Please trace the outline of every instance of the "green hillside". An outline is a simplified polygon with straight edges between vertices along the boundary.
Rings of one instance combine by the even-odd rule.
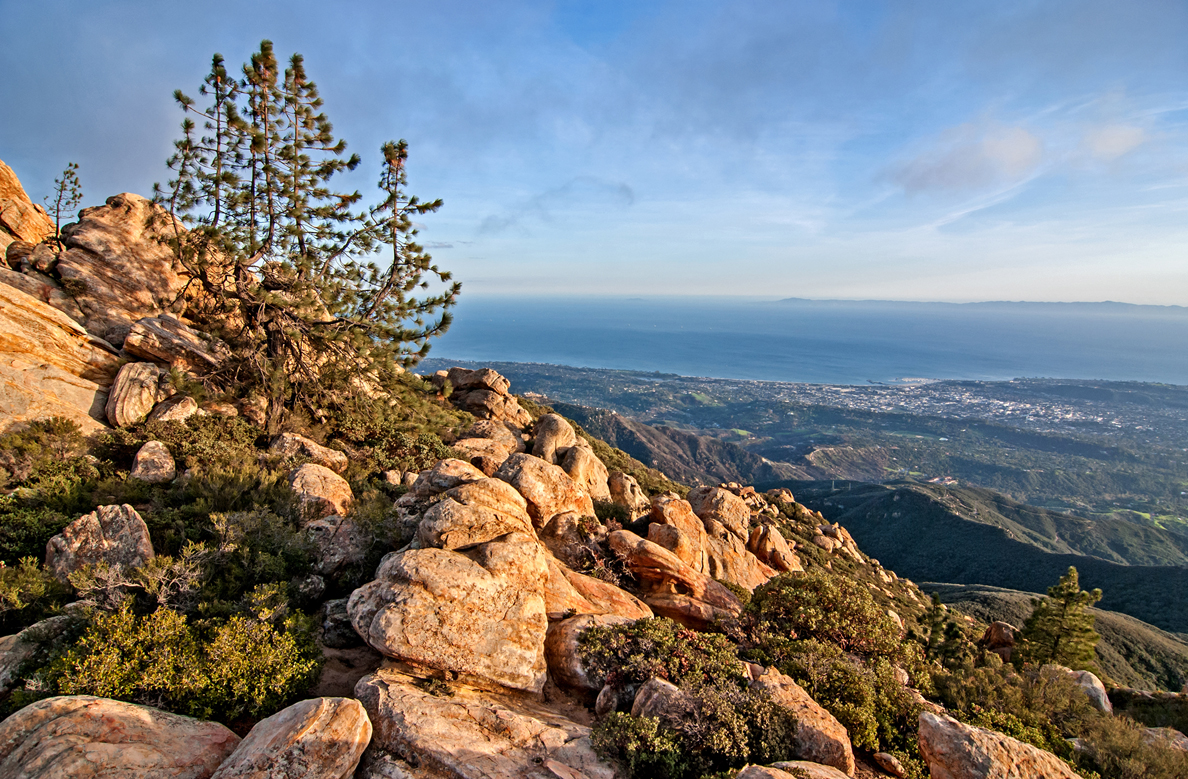
[[[1117,684],[1144,689],[1154,688],[1179,691],[1188,679],[1188,644],[1183,637],[1172,634],[1125,614],[1092,608],[1090,612],[1096,616],[1095,628],[1103,638],[1097,647],[1098,665]],[[919,585],[926,592],[937,592],[944,603],[983,622],[1001,620],[1019,627],[1031,612],[1033,593],[981,585],[946,584],[926,582]]]

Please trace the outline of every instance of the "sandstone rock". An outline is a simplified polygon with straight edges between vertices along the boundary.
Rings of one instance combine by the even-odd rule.
[[[987,629],[977,643],[988,651],[999,655],[1004,663],[1010,661],[1015,647],[1017,630],[1007,622],[995,621]]]
[[[697,717],[696,704],[692,697],[667,680],[652,678],[643,684],[636,693],[631,709],[632,716],[657,718],[664,722],[694,721]]]
[[[747,549],[761,561],[778,572],[800,572],[804,570],[802,565],[777,528],[771,525],[758,525],[752,531],[747,544]]]
[[[774,669],[769,669],[752,684],[759,689],[766,690],[776,704],[793,712],[798,722],[795,740],[796,755],[803,759],[831,766],[850,776],[854,776],[855,764],[851,743],[846,729],[834,716],[820,706],[793,680]]]
[[[134,704],[88,696],[63,696],[43,699],[21,709],[0,724],[0,776],[27,779],[45,779],[97,777],[136,777],[140,779],[208,779],[241,740],[222,724],[201,721]]]
[[[320,445],[308,438],[292,433],[283,433],[274,439],[269,446],[269,452],[288,458],[302,456],[306,457],[315,464],[323,466],[340,474],[345,471],[349,464],[347,456],[341,451]]]
[[[1077,779],[1077,774],[1055,755],[997,732],[963,724],[950,717],[924,712],[920,715],[918,737],[921,754],[928,766],[932,777],[940,779],[1068,779]]]
[[[81,326],[84,316],[76,303],[62,289],[55,279],[45,274],[32,270],[21,272],[0,266],[0,283],[13,287],[56,309]]]
[[[810,779],[848,779],[847,775],[833,767],[809,761],[782,761],[776,763],[770,768],[749,767],[746,771],[756,770],[761,771],[775,771],[779,773],[756,773],[752,774],[740,773],[736,779],[784,779],[797,775],[790,772],[799,771]]]
[[[578,436],[569,422],[559,415],[550,413],[542,416],[536,421],[534,429],[534,442],[532,455],[552,464],[559,465],[569,448],[575,446],[578,440]]]
[[[126,364],[120,369],[109,392],[105,411],[109,422],[116,427],[126,427],[144,421],[157,403],[163,399],[160,395],[161,370],[152,363],[137,362]]]
[[[747,550],[745,542],[713,518],[705,521],[707,536],[707,564],[706,571],[713,579],[730,582],[751,591],[775,575],[775,571],[761,562]]]
[[[154,553],[146,524],[131,505],[99,506],[96,511],[83,516],[66,526],[62,533],[51,538],[47,544],[45,564],[54,576],[63,582],[67,581],[67,575],[85,565],[103,563],[131,568],[142,566]]]
[[[1041,667],[1041,673],[1063,674],[1069,677],[1085,694],[1093,706],[1099,710],[1108,714],[1112,714],[1113,708],[1104,685],[1096,675],[1086,670],[1074,671],[1068,667],[1052,664]]]
[[[628,531],[621,530],[610,533],[608,539],[612,550],[621,557],[645,589],[644,602],[655,612],[691,627],[704,629],[717,620],[733,619],[741,613],[741,603],[729,590],[708,576],[697,571],[669,551]]]
[[[633,519],[649,512],[651,507],[651,503],[635,478],[624,473],[616,471],[610,474],[608,478],[608,487],[612,502],[627,509]]]
[[[603,686],[597,695],[594,708],[595,715],[599,718],[603,718],[615,711],[619,710],[621,701],[620,691],[608,684]]]
[[[372,538],[354,520],[337,515],[332,515],[306,523],[303,530],[313,545],[314,569],[318,574],[329,576],[349,565],[360,563],[366,558]]]
[[[578,642],[581,635],[590,628],[627,624],[634,620],[614,615],[586,615],[577,616],[549,625],[545,642],[545,654],[550,678],[559,685],[590,693],[597,693],[603,685],[603,679],[591,680],[579,652]]]
[[[705,486],[692,489],[686,497],[696,515],[704,521],[710,519],[716,520],[745,542],[749,538],[751,512],[744,500],[725,489]]]
[[[449,550],[465,550],[511,533],[520,533],[530,537],[533,533],[524,498],[509,485],[497,479],[486,478],[479,481],[460,485],[446,492],[441,500],[426,511],[419,525],[414,543],[416,547],[433,547]]]
[[[559,467],[527,454],[516,454],[510,456],[496,473],[496,477],[511,484],[527,501],[527,509],[535,527],[541,527],[557,514],[568,512],[575,512],[584,516],[594,516],[594,507],[591,498],[584,488],[576,483]]]
[[[54,224],[43,208],[30,200],[14,171],[0,160],[0,250],[4,250],[16,239],[34,246],[54,233]]]
[[[513,447],[502,441],[484,438],[464,438],[455,442],[450,446],[463,457],[485,473],[490,470],[492,474],[496,471],[513,451]]]
[[[827,552],[831,553],[841,545],[833,538],[821,534],[813,536],[812,543]]]
[[[289,473],[289,483],[298,500],[301,516],[308,522],[335,514],[346,515],[353,501],[353,494],[347,481],[327,467],[311,463],[307,463]]]
[[[770,499],[789,504],[795,503],[795,499],[793,494],[788,488],[777,488],[768,491],[766,494]]]
[[[703,522],[694,512],[691,504],[669,493],[652,498],[649,518],[656,524],[673,527],[680,531],[680,535],[658,530],[656,534],[657,538],[667,542],[661,544],[675,552],[696,571],[706,573],[708,568],[708,555],[706,530]],[[649,528],[649,539],[653,533]],[[674,544],[669,548],[668,543]]]
[[[159,441],[148,441],[137,451],[129,477],[135,479],[149,483],[161,483],[172,481],[176,475],[176,464],[171,454],[165,444]]]
[[[470,370],[459,367],[452,367],[447,373],[447,378],[455,391],[467,391],[483,389],[506,395],[510,388],[510,381],[494,370],[489,368]]]
[[[183,421],[198,413],[199,409],[198,403],[191,397],[182,395],[176,395],[157,404],[148,415],[146,421],[150,422]]]
[[[596,518],[584,516],[575,512],[566,512],[555,516],[540,529],[539,536],[552,555],[571,569],[584,569],[593,564],[595,554],[598,554],[597,542],[605,537],[606,529]]]
[[[573,588],[584,598],[591,603],[595,610],[589,613],[615,615],[634,620],[653,617],[653,612],[644,602],[611,583],[567,569],[563,569],[563,575]]]
[[[86,317],[85,325],[90,332],[118,346],[123,344],[134,323],[145,318],[185,312],[186,304],[183,295],[188,277],[168,243],[173,229],[172,219],[164,209],[139,195],[125,193],[108,198],[105,205],[81,210],[78,222],[64,226],[62,231],[67,249],[58,260],[56,271],[64,281],[73,283],[79,291],[73,295]]]
[[[11,286],[0,284],[0,431],[16,424],[54,415],[64,416],[76,422],[88,433],[101,428],[106,392],[119,370],[119,357],[110,345],[89,335],[77,322],[41,301]]]
[[[299,702],[257,723],[225,762],[221,764],[211,779],[346,779],[352,775],[372,735],[372,725],[363,706],[356,700],[348,698],[316,698]]]
[[[12,242],[8,244],[4,254],[7,269],[17,269],[21,267],[22,260],[31,254],[37,244],[18,239],[12,239],[11,234],[4,237]]]
[[[568,449],[561,463],[562,468],[575,482],[584,487],[593,500],[609,501],[610,497],[607,468],[597,456],[590,449],[580,446],[573,446]]]
[[[880,768],[888,774],[899,779],[905,779],[907,772],[905,768],[902,764],[895,756],[885,752],[878,752],[873,755],[873,759]]]
[[[216,339],[199,332],[170,316],[145,317],[133,324],[123,343],[124,350],[137,357],[153,362],[166,364],[183,371],[203,374],[218,366],[230,357],[230,350],[225,344]]]
[[[457,552],[431,548],[410,550],[387,554],[376,573],[376,580],[353,592],[347,604],[356,630],[373,648],[385,655],[431,668],[462,673],[512,688],[539,692],[545,681],[544,641],[547,622],[542,586],[548,574],[547,555],[536,540],[520,533],[475,548],[469,557]]]
[[[696,570],[704,571],[706,553],[703,542],[700,546],[695,546],[694,542],[683,532],[675,526],[650,523],[648,527],[648,540],[671,551],[683,562]]]
[[[567,568],[550,555],[545,555],[548,573],[544,582],[543,593],[546,615],[550,623],[566,619],[580,614],[606,614],[606,610],[596,606],[573,586],[567,577]]]
[[[519,430],[515,429],[500,421],[483,419],[475,422],[465,433],[465,438],[477,438],[488,439],[507,446],[510,453],[525,452],[526,446]]]
[[[416,687],[414,678],[393,670],[383,669],[361,680],[354,691],[367,710],[375,729],[371,750],[397,755],[419,766],[403,776],[421,779],[554,779],[567,776],[566,771],[587,779],[614,779],[615,770],[600,761],[590,745],[589,729],[536,702],[489,694],[461,685],[452,685],[452,697],[437,697]]]
[[[1148,728],[1144,729],[1143,738],[1145,742],[1188,753],[1188,736],[1176,729],[1170,727]]]
[[[423,500],[446,491],[462,484],[478,481],[487,478],[487,475],[469,463],[459,459],[450,458],[440,461],[430,469],[420,472],[405,497],[410,501]]]
[[[212,415],[221,416],[229,418],[235,418],[239,416],[239,409],[233,404],[228,402],[218,401],[206,401],[201,404],[199,410],[199,415]]]
[[[18,680],[18,674],[22,665],[53,645],[65,631],[78,621],[72,616],[65,614],[38,621],[18,633],[0,638],[0,695],[7,695]]]

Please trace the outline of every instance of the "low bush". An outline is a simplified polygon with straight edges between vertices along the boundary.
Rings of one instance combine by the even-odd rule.
[[[898,657],[902,652],[899,627],[877,604],[865,586],[846,577],[815,569],[805,573],[790,573],[777,576],[755,589],[746,611],[761,633],[789,639],[814,639],[832,644],[845,651],[870,656]]]
[[[739,682],[745,678],[744,668],[737,656],[735,646],[725,636],[694,631],[666,618],[640,619],[622,626],[594,627],[584,632],[579,640],[579,653],[591,679],[620,689],[641,684],[652,678],[663,679],[683,688],[710,683]]]
[[[1074,764],[1084,772],[1093,771],[1107,779],[1182,779],[1188,775],[1188,753],[1149,737],[1143,726],[1125,717],[1102,716],[1093,719],[1081,732],[1081,748],[1074,754]]]
[[[314,682],[319,666],[317,650],[307,627],[294,617],[280,625],[241,614],[213,623],[190,625],[182,614],[164,607],[144,616],[136,615],[127,604],[114,612],[98,614],[84,634],[45,670],[41,681],[50,694],[87,694],[141,703],[200,718],[211,718],[227,723],[243,718],[258,719],[270,715],[300,696]]]

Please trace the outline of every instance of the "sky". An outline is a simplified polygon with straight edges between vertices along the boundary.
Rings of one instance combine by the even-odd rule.
[[[280,55],[301,52],[337,132],[365,162],[338,185],[371,196],[383,141],[404,137],[410,144],[410,192],[446,201],[442,210],[425,218],[420,237],[439,263],[464,283],[463,295],[698,295],[956,301],[1002,300],[1101,301],[1188,306],[1188,4],[1181,0],[813,1],[589,0],[412,3],[374,0],[180,3],[173,0],[0,0],[5,42],[0,51],[0,154],[39,202],[69,160],[78,163],[88,206],[124,190],[147,194],[170,174],[165,165],[182,116],[171,96],[176,88],[195,96],[215,51],[237,66],[269,37]]]

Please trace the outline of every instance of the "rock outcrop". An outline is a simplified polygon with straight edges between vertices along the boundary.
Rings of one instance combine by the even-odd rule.
[[[156,405],[165,399],[170,390],[168,386],[161,388],[162,372],[155,364],[144,362],[133,362],[122,365],[109,391],[105,411],[107,419],[112,426],[120,428],[143,422]]]
[[[1075,671],[1067,667],[1053,664],[1049,664],[1042,667],[1041,672],[1066,676],[1082,690],[1091,704],[1100,711],[1109,714],[1113,713],[1112,705],[1104,685],[1096,675],[1086,670]]]
[[[435,377],[443,381],[447,378],[453,390],[449,400],[455,407],[468,412],[480,419],[504,422],[521,429],[531,425],[531,417],[508,392],[510,381],[491,369],[468,370],[455,366],[444,376]]]
[[[1077,779],[1077,774],[1055,755],[997,732],[964,724],[950,717],[925,712],[920,715],[918,740],[921,754],[934,779]]]
[[[448,550],[464,550],[496,539],[511,533],[519,533],[530,537],[533,532],[525,499],[507,483],[497,479],[487,478],[460,485],[444,493],[442,499],[427,510],[420,521],[413,546],[424,548],[433,547]]]
[[[137,777],[141,779],[208,779],[240,742],[239,737],[219,723],[205,722],[133,704],[89,696],[66,696],[43,699],[23,708],[0,723],[0,776],[27,779],[60,779],[64,777]]]
[[[42,206],[32,202],[13,170],[0,160],[0,256],[2,256],[14,241],[21,241],[33,245],[54,234],[54,224]]]
[[[416,679],[391,669],[383,669],[359,681],[354,693],[366,708],[375,729],[369,757],[356,775],[362,779],[413,776],[423,779],[553,779],[565,778],[612,779],[617,774],[594,753],[589,740],[589,729],[542,705],[519,699],[492,695],[463,685],[451,685],[450,697],[439,697],[418,688]]]
[[[608,478],[608,487],[611,501],[628,510],[631,519],[635,519],[650,511],[651,503],[635,478],[624,473],[616,471],[610,474]]]
[[[172,481],[176,475],[176,464],[174,459],[165,444],[159,441],[148,441],[137,451],[129,477],[135,479],[149,483],[161,483]]]
[[[746,548],[760,561],[778,572],[802,572],[804,569],[794,551],[788,544],[775,526],[762,524],[752,529]]]
[[[88,433],[102,428],[108,388],[116,376],[120,363],[115,349],[105,342],[88,334],[83,327],[55,308],[14,287],[0,283],[0,431],[20,423],[51,416],[63,416],[76,422]]]
[[[298,500],[300,513],[306,523],[332,515],[346,515],[353,501],[353,493],[348,482],[329,468],[312,463],[306,463],[290,473],[289,483]]]
[[[363,706],[355,699],[329,697],[301,701],[257,723],[213,775],[212,779],[346,779],[352,775],[372,737],[372,725]]]
[[[765,690],[776,704],[793,712],[798,722],[795,738],[796,757],[833,767],[852,777],[855,771],[855,761],[849,735],[845,727],[831,714],[814,701],[809,694],[792,679],[773,669],[767,669],[752,685],[758,689]]]
[[[693,489],[688,494],[686,498],[696,515],[704,521],[715,520],[736,536],[746,542],[750,534],[750,522],[751,512],[745,501],[728,490],[723,488],[706,486]]]
[[[56,578],[66,582],[68,574],[90,564],[102,563],[129,568],[139,567],[153,557],[154,553],[147,526],[132,505],[99,506],[96,511],[83,516],[66,526],[62,533],[51,538],[47,544],[45,565]]]
[[[225,344],[198,331],[170,316],[144,317],[133,324],[124,341],[123,348],[126,352],[142,359],[170,366],[184,372],[201,374],[217,367],[230,356],[230,350]]]
[[[561,468],[528,454],[516,454],[510,456],[496,472],[496,477],[511,484],[527,501],[527,509],[535,527],[541,527],[556,515],[567,512],[575,512],[584,516],[594,516],[594,508],[591,498],[584,488],[578,484]]]
[[[288,458],[299,456],[307,457],[312,463],[328,468],[336,473],[340,474],[345,471],[349,464],[347,456],[341,451],[320,445],[308,438],[292,433],[283,433],[272,441],[269,447],[269,452]]]
[[[77,222],[64,226],[62,231],[67,249],[58,260],[55,273],[75,290],[72,295],[84,314],[86,330],[117,346],[122,346],[133,325],[144,318],[168,314],[179,315],[186,310],[185,293],[188,277],[169,244],[173,231],[173,220],[163,208],[136,194],[124,193],[108,198],[104,206],[82,209]]]
[[[438,548],[413,549],[386,555],[376,573],[376,580],[354,591],[347,605],[356,630],[370,646],[387,656],[434,669],[458,673],[511,688],[540,692],[547,677],[543,643],[548,623],[542,587],[548,574],[547,553],[535,538],[515,533],[470,549],[469,555]]]

